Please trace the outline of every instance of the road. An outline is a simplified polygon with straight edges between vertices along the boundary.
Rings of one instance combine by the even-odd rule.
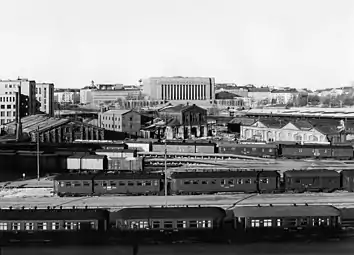
[[[318,205],[323,204],[331,204],[338,207],[354,207],[354,197],[353,193],[338,192],[338,193],[285,194],[245,194],[223,195],[178,196],[168,196],[167,203],[170,206],[199,206],[218,206],[224,208],[231,208],[234,206],[266,205],[273,204],[273,205],[288,204],[305,204],[305,203]],[[45,208],[49,206],[77,207],[98,207],[116,209],[127,207],[163,206],[166,204],[166,198],[162,196],[126,197],[128,196],[102,197],[61,198],[53,196],[51,197],[28,197],[2,198],[0,201],[0,208],[13,207],[32,207]]]

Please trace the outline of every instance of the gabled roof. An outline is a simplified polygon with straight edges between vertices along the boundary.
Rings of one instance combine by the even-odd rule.
[[[192,105],[186,105],[180,104],[178,105],[169,107],[163,108],[165,109],[160,109],[159,112],[174,113],[178,113],[186,111],[193,108],[198,108],[207,111],[207,110],[201,107],[194,104]]]
[[[281,128],[285,126],[287,123],[288,125],[288,121],[281,120],[270,118],[266,118],[268,119],[262,119],[258,121],[267,127],[270,128]]]
[[[239,118],[234,118],[228,123],[231,124],[239,124],[245,126],[249,126],[255,123],[256,121],[255,119],[249,118],[243,118],[237,117]]]
[[[314,127],[307,121],[303,120],[298,120],[300,121],[289,122],[291,123],[295,126],[300,130],[310,130]]]
[[[215,99],[233,99],[237,97],[242,97],[236,94],[225,91],[223,91],[215,94]]]
[[[134,110],[129,109],[131,110],[122,110],[116,109],[118,110],[109,110],[103,113],[104,114],[110,114],[119,115],[123,115]]]

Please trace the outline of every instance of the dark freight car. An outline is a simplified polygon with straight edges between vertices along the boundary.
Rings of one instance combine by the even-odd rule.
[[[113,158],[111,157],[108,161],[108,170],[119,171],[143,171],[144,167],[144,158],[135,158],[131,160],[129,160],[125,158]]]
[[[341,188],[341,176],[337,171],[331,170],[316,169],[314,170],[292,170],[284,172],[284,185],[286,191],[303,192],[308,191],[320,191],[328,192],[337,190]]]
[[[278,148],[276,145],[272,144],[246,144],[228,143],[224,143],[219,145],[219,153],[226,154],[232,154],[249,156],[258,157],[276,158],[278,153]]]
[[[280,176],[278,172],[274,171],[222,171],[216,172],[176,172],[171,175],[171,194],[203,194],[223,192],[242,192],[246,193],[261,192],[272,192],[279,189]]]
[[[94,193],[97,195],[114,194],[137,195],[159,195],[163,188],[162,181],[163,176],[159,174],[129,173],[115,173],[111,174],[109,173],[105,173],[99,175],[94,178]]]
[[[336,159],[352,159],[354,151],[353,150],[353,146],[347,145],[338,145],[334,146],[331,146],[332,150],[332,157]]]
[[[167,142],[166,144],[164,143],[153,143],[152,146],[152,151],[155,152],[164,152],[166,147],[167,148],[167,152],[176,153],[199,153],[212,154],[216,152],[216,144],[214,143],[205,143],[179,142]]]
[[[284,144],[280,145],[280,154],[282,157],[289,158],[331,158],[332,156],[332,151],[330,146],[320,145],[302,145],[296,144],[292,145],[288,144]]]

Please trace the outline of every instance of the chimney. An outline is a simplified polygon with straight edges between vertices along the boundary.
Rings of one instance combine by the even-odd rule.
[[[21,102],[21,86],[18,86],[18,92],[16,92],[16,141],[19,141],[21,139],[22,135],[22,126],[20,114]]]

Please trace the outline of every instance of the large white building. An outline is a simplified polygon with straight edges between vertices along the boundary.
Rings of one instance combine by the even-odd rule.
[[[38,101],[41,105],[39,110],[51,116],[54,116],[54,84],[52,83],[37,83],[36,86],[36,97]]]
[[[61,104],[67,103],[70,104],[76,104],[80,102],[80,90],[78,89],[55,89],[54,94],[54,101]]]
[[[143,80],[143,93],[149,96],[153,100],[180,101],[178,102],[205,101],[213,101],[215,98],[215,78],[195,77],[181,77],[153,77]]]
[[[19,79],[15,80],[0,80],[0,125],[3,125],[7,123],[15,120],[16,116],[16,105],[17,101],[16,94],[19,90],[19,87],[21,87],[21,111],[24,116],[35,114],[37,109],[36,94],[36,85],[35,81],[31,81],[27,79]]]

